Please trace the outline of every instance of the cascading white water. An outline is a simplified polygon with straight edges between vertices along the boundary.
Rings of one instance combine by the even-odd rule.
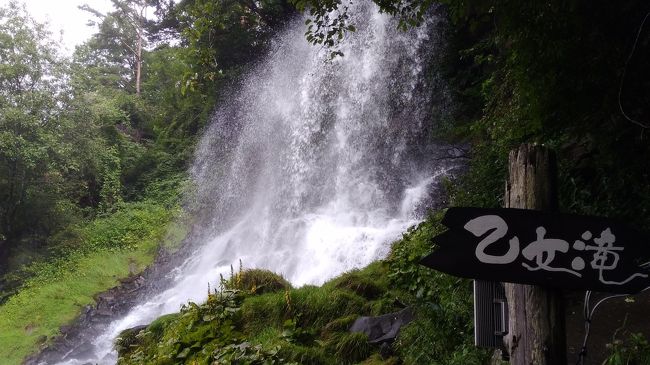
[[[161,314],[178,311],[181,304],[205,299],[208,282],[214,287],[221,273],[226,273],[241,260],[245,268],[266,268],[282,274],[295,285],[318,284],[342,272],[363,266],[385,255],[391,241],[397,239],[407,228],[420,220],[436,178],[446,170],[430,161],[426,121],[431,119],[431,98],[445,99],[442,89],[430,85],[431,75],[425,72],[427,62],[438,44],[436,19],[432,16],[426,24],[408,32],[398,31],[396,21],[378,12],[373,3],[361,1],[351,9],[351,21],[359,30],[348,35],[343,46],[344,57],[325,63],[328,52],[308,44],[304,37],[304,20],[298,19],[275,39],[272,52],[248,75],[226,103],[218,108],[197,150],[192,173],[197,190],[193,201],[200,205],[203,236],[209,237],[189,259],[175,270],[172,286],[136,307],[125,317],[110,324],[104,333],[94,340],[95,352],[90,358],[67,359],[61,364],[115,363],[112,340],[124,329],[149,322]]]

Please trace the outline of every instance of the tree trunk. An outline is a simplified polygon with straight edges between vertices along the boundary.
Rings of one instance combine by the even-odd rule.
[[[510,363],[514,365],[557,365],[566,364],[566,346],[563,303],[561,291],[547,289],[537,286],[505,283],[505,290],[508,303],[509,323],[509,331],[503,340],[510,356]],[[509,161],[509,180],[506,185],[504,203],[505,207],[539,210],[557,210],[556,176],[557,172],[555,157],[549,149],[539,146],[525,144],[510,152]]]
[[[138,32],[137,30],[138,36],[137,44],[136,65],[136,96],[140,96],[141,73],[142,59],[142,28],[138,26]]]

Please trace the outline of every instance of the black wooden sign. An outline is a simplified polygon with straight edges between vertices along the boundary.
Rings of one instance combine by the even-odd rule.
[[[449,208],[442,222],[449,230],[433,239],[439,248],[422,260],[422,265],[457,276],[485,280],[539,285],[549,287],[632,294],[650,286],[649,270],[650,240],[645,236],[611,220],[602,218],[551,213],[529,210],[510,209]]]

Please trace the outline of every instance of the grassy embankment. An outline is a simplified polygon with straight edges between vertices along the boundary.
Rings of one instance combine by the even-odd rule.
[[[93,296],[117,285],[118,279],[139,273],[152,263],[161,244],[173,246],[181,241],[185,234],[183,227],[171,222],[180,212],[179,208],[170,209],[161,204],[144,202],[124,204],[119,211],[96,219],[88,223],[68,229],[63,236],[60,251],[66,253],[53,261],[34,264],[28,269],[33,275],[16,294],[0,307],[0,348],[3,354],[2,364],[20,364],[25,357],[33,353],[57,335],[61,326],[69,323],[77,317],[84,306],[94,303]]]
[[[346,273],[318,287],[309,285],[294,289],[282,277],[264,270],[241,270],[222,282],[222,288],[209,293],[207,302],[202,304],[189,303],[178,313],[163,316],[138,333],[126,330],[117,341],[121,356],[118,364],[275,364],[284,363],[307,364],[459,364],[479,364],[486,360],[487,353],[473,347],[471,312],[471,287],[469,281],[434,272],[418,264],[419,259],[431,249],[431,237],[442,229],[437,216],[406,233],[402,239],[394,243],[389,257],[362,269]],[[370,344],[365,334],[349,333],[348,329],[358,316],[379,315],[397,311],[408,305],[414,309],[415,320],[404,329],[391,347]]]

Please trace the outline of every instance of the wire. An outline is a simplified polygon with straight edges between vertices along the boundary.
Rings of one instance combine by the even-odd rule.
[[[577,359],[576,365],[584,365],[584,359],[587,354],[587,345],[590,329],[591,324],[593,316],[597,308],[603,303],[608,300],[620,297],[625,297],[630,295],[626,294],[618,294],[605,297],[601,299],[594,305],[593,310],[591,307],[591,297],[592,291],[586,291],[585,293],[583,309],[583,315],[585,319],[585,334],[580,352]],[[642,268],[647,269],[650,265],[650,261],[639,265]],[[650,285],[642,290],[638,294],[642,293],[645,291],[650,289]],[[647,19],[650,14],[649,12],[646,17]]]
[[[620,111],[625,118],[629,121],[645,129],[650,128],[650,125],[640,122],[629,117],[625,112],[623,108],[621,100],[624,83],[628,65],[633,57],[635,51],[643,28],[647,20],[650,15],[649,11],[644,18],[637,32],[633,47],[625,63],[619,87],[618,98],[618,103]]]
[[[601,304],[608,300],[620,297],[626,297],[630,295],[626,294],[618,294],[605,297],[601,299],[595,304],[593,308],[590,307],[591,296],[592,292],[590,291],[586,291],[584,300],[583,313],[585,320],[585,334],[580,352],[577,359],[576,365],[584,365],[584,359],[587,354],[587,343],[589,335],[591,323],[596,310]],[[650,289],[650,286],[649,286],[639,292],[638,294]],[[650,262],[645,264],[641,265],[641,267],[645,267],[650,265]]]

